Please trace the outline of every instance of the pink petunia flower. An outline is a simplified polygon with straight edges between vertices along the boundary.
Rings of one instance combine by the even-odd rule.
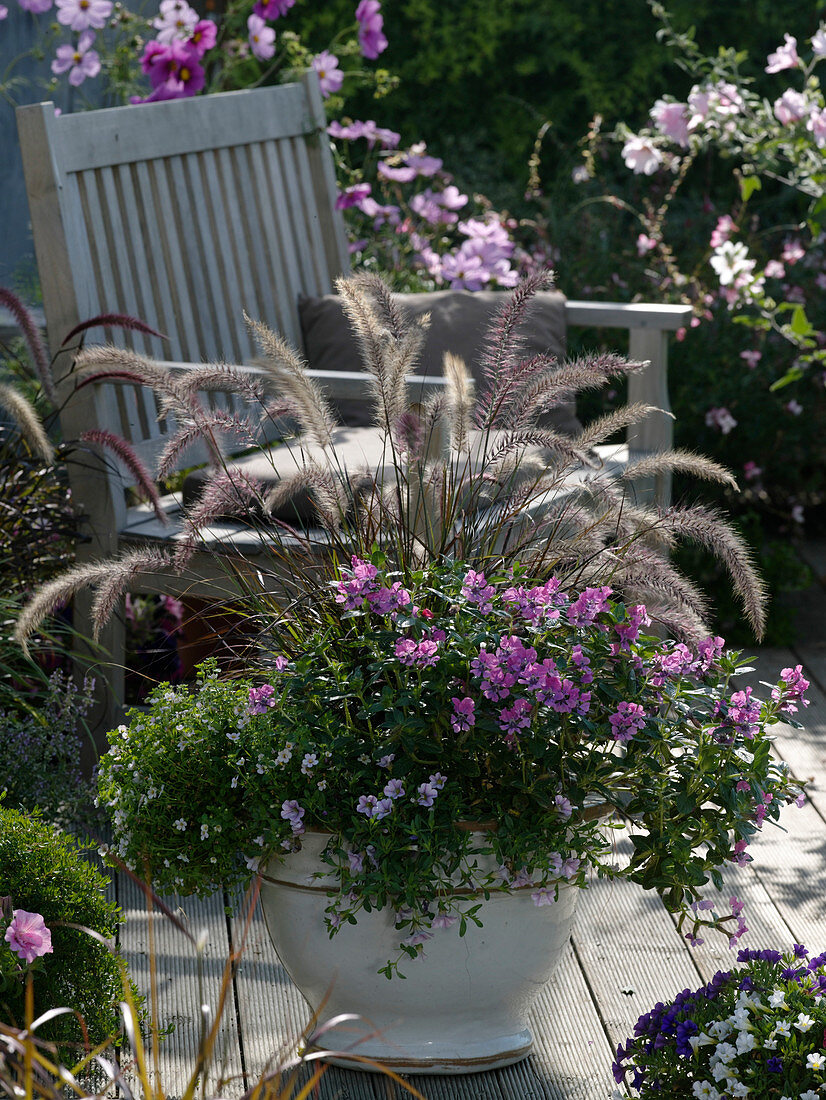
[[[312,68],[318,73],[321,93],[325,99],[341,89],[344,78],[344,74],[339,67],[339,60],[335,55],[325,50],[313,57],[311,61]]]
[[[285,15],[294,4],[296,0],[266,0],[266,2],[260,1],[254,5],[254,13],[265,19],[271,21]]]
[[[355,15],[358,25],[358,39],[362,55],[369,60],[374,60],[388,47],[388,41],[383,32],[383,18],[380,12],[381,7],[380,0],[360,0]]]
[[[91,28],[102,29],[112,12],[113,6],[111,0],[56,0],[58,22],[69,27],[72,31],[81,32]]]
[[[254,56],[260,60],[268,60],[274,56],[276,31],[269,27],[264,19],[253,12],[248,18],[247,24],[250,48]]]
[[[22,961],[28,964],[45,954],[53,952],[50,930],[46,927],[42,914],[30,912],[17,908],[13,913],[13,918],[5,933],[5,940]]]
[[[81,34],[76,47],[69,44],[64,44],[57,47],[55,59],[51,62],[51,70],[56,75],[60,75],[68,71],[68,81],[73,86],[80,86],[86,79],[97,76],[101,68],[101,63],[97,52],[91,48],[95,40],[94,31],[87,30]]]

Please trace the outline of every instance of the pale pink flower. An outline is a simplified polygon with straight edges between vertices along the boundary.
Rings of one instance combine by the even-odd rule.
[[[19,5],[23,10],[28,11],[34,14],[42,14],[49,10],[52,6],[52,0],[19,0]]]
[[[344,74],[339,67],[338,57],[325,50],[314,56],[311,61],[312,68],[318,73],[322,97],[326,98],[340,90],[344,79]]]
[[[687,147],[689,131],[688,127],[689,117],[687,104],[658,99],[651,110],[650,115],[660,132],[673,141],[683,147]]]
[[[657,241],[643,233],[640,233],[637,238],[636,244],[638,256],[642,257],[657,246]]]
[[[373,61],[388,47],[388,41],[383,32],[383,20],[380,0],[360,0],[355,13],[358,26],[358,39],[362,54],[366,58]]]
[[[633,136],[623,145],[622,154],[627,168],[637,174],[651,175],[662,165],[662,156],[658,149],[650,142],[639,136]]]
[[[0,3],[0,22],[8,17],[8,8]]]
[[[792,507],[790,515],[793,522],[802,525],[804,522],[804,510],[802,505],[797,504]]]
[[[72,31],[79,32],[92,28],[100,29],[104,27],[112,11],[113,5],[111,0],[56,0],[58,22],[69,27]]]
[[[791,266],[803,259],[806,254],[805,248],[798,238],[789,238],[784,243],[781,255],[782,259],[787,265]]]
[[[13,913],[13,918],[5,933],[5,940],[20,959],[29,964],[42,955],[53,952],[50,932],[41,914],[30,912],[17,908]]]
[[[267,60],[273,57],[275,50],[275,41],[276,33],[274,29],[268,26],[265,20],[260,16],[253,13],[248,18],[247,23],[249,38],[249,46],[254,56],[260,60]]]
[[[749,481],[758,479],[762,474],[763,470],[753,461],[749,460],[743,465],[744,477]]]
[[[745,244],[741,242],[724,241],[721,245],[716,248],[709,261],[722,286],[730,286],[735,284],[740,276],[750,276],[756,265],[756,261],[748,257],[748,250]]]
[[[717,428],[723,435],[727,435],[739,424],[726,407],[712,407],[707,412],[705,416],[705,422],[707,426]]]
[[[749,369],[755,369],[762,357],[762,352],[755,350],[745,350],[740,353],[740,357],[745,361]]]
[[[771,260],[767,262],[764,271],[765,278],[774,278],[781,279],[785,276],[786,270],[784,264],[776,260]]]
[[[711,247],[715,249],[725,242],[729,240],[731,235],[735,228],[735,224],[733,218],[729,215],[723,215],[718,220],[714,230],[712,232],[710,240]]]
[[[785,406],[786,410],[793,415],[798,416],[803,412],[803,406],[795,399],[791,399]]]
[[[775,101],[773,108],[775,116],[782,125],[791,125],[810,114],[811,106],[805,95],[793,89],[787,89],[780,98]]]
[[[826,57],[826,28],[822,25],[812,38],[811,43],[813,51],[813,55],[815,59]]]
[[[78,86],[86,79],[95,77],[100,71],[101,65],[97,52],[91,48],[95,40],[94,31],[88,30],[81,34],[76,47],[69,44],[63,44],[57,47],[55,59],[51,62],[51,70],[56,76],[69,71],[68,80],[71,85]]]
[[[816,144],[818,148],[824,148],[826,145],[826,108],[820,110],[814,109],[809,116],[806,123],[806,127],[813,135]]]
[[[787,69],[799,67],[800,61],[797,51],[797,41],[795,37],[787,33],[784,36],[784,43],[774,52],[769,54],[767,60],[766,73],[775,73]]]

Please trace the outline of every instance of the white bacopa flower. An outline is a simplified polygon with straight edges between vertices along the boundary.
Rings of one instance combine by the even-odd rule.
[[[202,824],[200,830],[200,838],[203,840],[209,838],[209,828],[207,824]]]

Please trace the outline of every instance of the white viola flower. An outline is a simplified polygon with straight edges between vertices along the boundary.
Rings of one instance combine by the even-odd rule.
[[[627,168],[637,174],[652,175],[662,164],[662,155],[652,143],[639,136],[633,136],[623,145],[622,154]]]
[[[811,43],[813,51],[813,55],[815,59],[820,59],[826,56],[826,27],[821,26],[812,38]]]
[[[807,1055],[806,1062],[807,1068],[808,1068],[817,1072],[822,1071],[826,1065],[826,1057],[822,1054],[818,1052],[813,1052],[808,1054]]]
[[[808,1032],[814,1024],[814,1020],[808,1014],[801,1012],[798,1017],[793,1026],[802,1033]],[[777,1030],[779,1031],[779,1026]]]

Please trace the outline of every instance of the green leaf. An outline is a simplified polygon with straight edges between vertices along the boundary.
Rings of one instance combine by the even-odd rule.
[[[744,176],[739,180],[741,196],[746,203],[754,192],[761,190],[762,186],[760,178],[756,176]]]
[[[790,325],[792,332],[799,336],[809,336],[813,334],[814,330],[806,315],[804,308],[798,304],[793,311]]]
[[[770,392],[775,392],[796,381],[803,377],[804,371],[799,367],[795,366],[790,368],[784,375],[769,386]]]

